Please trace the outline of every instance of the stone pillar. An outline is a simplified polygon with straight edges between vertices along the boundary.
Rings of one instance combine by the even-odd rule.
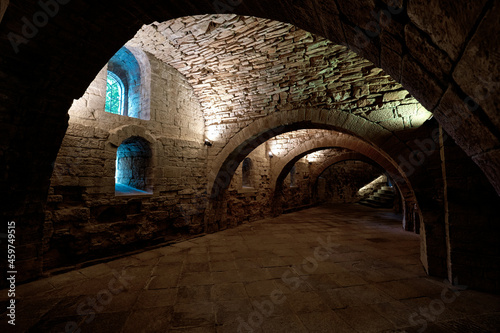
[[[461,285],[496,293],[500,292],[500,247],[498,241],[500,234],[500,228],[498,222],[498,207],[500,207],[500,199],[495,190],[482,171],[450,137],[444,143],[444,155],[446,159],[446,180],[448,215],[448,243],[450,279]]]
[[[421,239],[421,260],[428,274],[441,277],[447,277],[447,262],[446,239],[444,213],[444,187],[439,142],[439,129],[436,121],[428,121],[416,131],[413,139],[406,144],[410,147],[410,153],[400,157],[412,166],[407,173],[414,190],[418,204],[411,202],[405,203],[405,210],[406,230],[419,231]],[[416,216],[419,217],[417,226]]]
[[[1,22],[4,15],[9,5],[9,0],[0,0],[0,22]]]

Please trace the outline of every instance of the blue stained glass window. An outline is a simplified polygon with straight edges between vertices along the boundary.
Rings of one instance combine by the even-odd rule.
[[[124,95],[125,91],[124,86],[121,80],[117,75],[110,71],[108,71],[107,80],[106,98],[105,111],[111,113],[121,115],[123,114],[124,104]]]

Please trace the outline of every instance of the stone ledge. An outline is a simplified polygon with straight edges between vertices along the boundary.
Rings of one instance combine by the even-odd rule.
[[[240,194],[251,194],[259,192],[257,191],[259,190],[253,187],[244,187],[238,190],[239,195]]]

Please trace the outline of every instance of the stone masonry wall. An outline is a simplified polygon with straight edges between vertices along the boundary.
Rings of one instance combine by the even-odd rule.
[[[431,115],[413,97],[388,75],[368,61],[358,56],[343,46],[336,45],[330,41],[286,23],[259,18],[233,15],[207,15],[181,18],[164,22],[157,22],[143,27],[130,42],[134,45],[143,48],[182,72],[192,85],[202,104],[206,122],[206,136],[215,143],[209,153],[209,163],[216,162],[218,155],[234,136],[255,121],[271,114],[281,113],[285,116],[288,111],[304,108],[319,110],[330,110],[339,117],[350,117],[352,122],[369,123],[374,125],[373,129],[359,135],[368,135],[367,140],[374,142],[383,137],[388,137],[401,130],[419,127]],[[358,129],[355,125],[349,129]]]
[[[358,194],[359,189],[377,178],[383,173],[383,169],[361,161],[343,161],[345,162],[340,162],[330,167],[323,172],[320,177],[324,179],[324,189],[318,189],[318,191],[325,192],[325,196],[326,202],[333,203],[353,203],[358,201],[363,197]]]
[[[247,156],[252,160],[251,179],[251,187],[243,187],[242,180],[242,162],[238,167],[228,188],[227,193],[224,197],[227,202],[227,208],[226,215],[221,219],[227,221],[227,226],[232,226],[237,225],[245,221],[251,221],[265,218],[270,216],[271,211],[270,209],[271,197],[270,186],[271,188],[270,165],[270,159],[267,152],[267,144],[262,144]]]
[[[307,130],[294,131],[276,136],[260,146],[247,156],[252,160],[251,180],[252,186],[249,188],[242,185],[242,163],[238,166],[227,190],[222,197],[223,207],[220,218],[222,228],[237,225],[243,222],[269,217],[277,211],[285,211],[303,208],[314,203],[312,196],[312,189],[316,179],[311,178],[312,173],[327,160],[348,151],[347,149],[334,148],[321,150],[306,155],[295,163],[295,185],[291,186],[289,174],[283,181],[283,185],[280,189],[281,203],[282,207],[276,211],[276,207],[270,207],[274,204],[272,186],[276,176],[272,171],[272,167],[277,160],[284,158],[302,143],[313,138],[329,135],[330,131],[322,130]],[[268,156],[271,151],[273,157]]]
[[[200,104],[188,82],[178,71],[149,55],[151,70],[151,120],[144,120],[106,113],[104,109],[106,85],[106,67],[101,71],[89,87],[83,97],[75,101],[69,112],[70,116],[69,127],[55,163],[48,200],[44,230],[44,269],[72,265],[78,262],[111,255],[121,251],[156,242],[161,242],[185,234],[203,232],[202,225],[206,186],[206,162],[207,149],[203,144],[204,122]],[[115,168],[117,148],[123,140],[136,136],[143,138],[149,144],[152,154],[147,182],[152,191],[152,195],[115,195]]]
[[[491,38],[491,31],[498,30],[500,4],[496,1],[403,1],[341,0],[335,1],[257,1],[252,5],[237,6],[234,11],[240,14],[266,17],[300,26],[306,30],[321,34],[338,44],[347,45],[382,68],[405,87],[430,110],[462,149],[480,166],[500,194],[498,127],[500,116],[498,112],[498,62],[494,51],[498,45],[498,38]],[[2,192],[4,196],[2,213],[5,221],[15,219],[19,221],[19,263],[23,267],[22,280],[38,277],[40,273],[41,215],[47,196],[48,183],[53,163],[66,129],[68,108],[71,100],[79,97],[104,61],[136,31],[144,21],[162,21],[175,17],[184,17],[202,12],[216,12],[208,3],[188,1],[182,6],[125,0],[118,3],[73,0],[28,42],[14,47],[8,37],[1,39],[1,70],[5,79],[1,81],[2,111]],[[25,26],[23,17],[31,17],[41,11],[37,1],[2,2],[2,24],[0,28],[3,36],[12,33],[21,35]],[[111,9],[115,15],[109,15]]]
[[[311,193],[312,181],[310,177],[310,164],[305,157],[295,163],[295,181],[293,185],[291,182],[291,177],[289,173],[284,181],[282,189],[282,207],[283,211],[304,208],[312,203]]]
[[[271,206],[273,202],[273,193],[271,190],[271,182],[274,181],[270,172],[270,158],[268,154],[268,145],[264,144],[255,149],[248,157],[252,160],[253,165],[252,169],[253,187],[242,187],[242,164],[237,168],[227,192],[223,197],[227,207],[225,214],[221,219],[227,221],[225,226],[234,226],[243,222],[252,221],[265,218],[272,216],[274,210]],[[305,159],[301,159],[296,165],[295,186],[290,185],[290,175],[284,180],[283,191],[283,210],[293,209],[297,209],[310,204],[310,189],[309,164]]]
[[[500,274],[500,248],[499,244],[500,228],[498,214],[498,208],[500,204],[500,197],[496,196],[493,188],[479,169],[456,144],[452,139],[448,138],[444,143],[444,150],[446,174],[446,199],[449,225],[450,249],[450,254],[453,270],[453,278],[468,284],[472,287],[484,290],[493,290],[500,291],[500,282],[497,278]]]

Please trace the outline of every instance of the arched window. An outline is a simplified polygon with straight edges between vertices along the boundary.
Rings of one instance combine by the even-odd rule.
[[[106,100],[105,111],[111,113],[116,114],[123,115],[124,101],[125,89],[122,81],[117,75],[110,71],[108,71],[107,79]]]
[[[150,182],[151,174],[151,168],[150,163],[152,154],[148,142],[144,139],[138,136],[124,140],[117,150],[116,162],[115,187],[116,194],[142,194],[151,193],[151,186]]]
[[[295,164],[291,169],[289,173],[290,179],[290,187],[295,187],[296,185],[296,169]]]
[[[249,158],[245,158],[242,165],[242,186],[245,187],[252,187],[251,175],[252,163],[251,159]]]
[[[150,109],[149,105],[150,97],[150,84],[151,74],[147,55],[139,49],[127,46],[120,49],[109,61],[107,67],[108,71],[107,78],[106,100],[105,111],[110,113],[147,120],[150,120]]]

